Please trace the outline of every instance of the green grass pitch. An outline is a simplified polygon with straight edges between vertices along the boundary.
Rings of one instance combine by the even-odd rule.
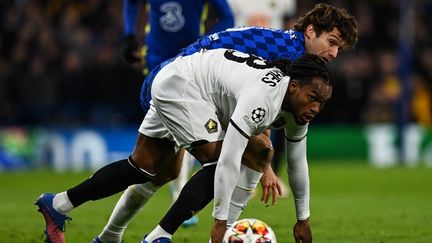
[[[310,166],[311,184],[311,224],[313,232],[314,242],[356,242],[360,243],[371,242],[432,242],[432,168],[400,168],[376,169],[357,163],[348,163],[343,161],[336,163],[312,161]],[[41,193],[63,191],[88,177],[91,172],[73,173],[56,173],[49,171],[0,173],[0,243],[23,243],[44,242],[41,237],[44,226],[43,216],[37,212],[33,203]],[[71,212],[72,221],[67,225],[66,238],[68,243],[90,242],[103,228],[119,195],[110,198],[87,203]],[[295,221],[292,197],[281,199],[276,205],[267,207],[259,201],[260,189],[256,197],[252,199],[241,218],[252,217],[258,218],[268,223],[274,230],[280,243],[293,242],[292,227]],[[144,234],[149,232],[158,222],[170,205],[171,201],[167,187],[163,187],[145,207],[130,225],[125,234],[126,243],[140,242]],[[190,228],[181,228],[174,237],[175,243],[204,243],[208,241],[211,224],[211,204],[199,214],[200,225]],[[285,181],[287,173],[283,173]]]

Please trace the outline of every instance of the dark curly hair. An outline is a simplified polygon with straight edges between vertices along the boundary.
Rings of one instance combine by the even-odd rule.
[[[357,35],[358,29],[357,22],[354,16],[350,14],[344,9],[338,8],[324,3],[320,3],[315,5],[313,9],[308,12],[304,15],[302,15],[294,25],[294,29],[301,32],[305,32],[306,28],[310,25],[313,25],[315,31],[318,37],[322,32],[331,32],[334,28],[338,29],[347,47],[353,47],[357,42]]]
[[[334,82],[328,69],[326,63],[322,58],[317,55],[311,54],[306,54],[294,61],[290,61],[286,59],[278,59],[270,62],[270,66],[271,65],[279,69],[286,75],[293,79],[297,80],[301,86],[309,83],[313,81],[313,79],[317,77],[322,79],[327,85],[333,86]]]

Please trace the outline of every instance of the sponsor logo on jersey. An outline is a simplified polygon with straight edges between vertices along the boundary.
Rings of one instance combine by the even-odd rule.
[[[159,22],[162,29],[168,32],[176,32],[183,28],[185,24],[185,19],[182,12],[182,7],[179,3],[173,2],[166,2],[160,6],[160,11],[164,13],[165,13],[161,18],[160,16]]]
[[[216,121],[212,119],[209,119],[204,126],[205,126],[206,129],[209,134],[214,133],[218,131],[218,126]]]
[[[266,113],[265,109],[259,107],[255,109],[252,112],[251,117],[254,122],[257,123],[261,122],[264,118]]]

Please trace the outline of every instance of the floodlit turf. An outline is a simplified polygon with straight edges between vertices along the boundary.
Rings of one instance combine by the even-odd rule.
[[[312,196],[311,201],[312,216],[311,220],[314,242],[390,242],[432,242],[432,169],[423,168],[409,169],[405,168],[375,169],[355,163],[315,163],[310,166]],[[72,186],[88,177],[91,173],[56,173],[48,171],[36,172],[0,173],[0,242],[15,243],[43,242],[41,237],[44,226],[43,218],[33,203],[42,192],[58,192]],[[105,224],[119,195],[111,198],[88,203],[73,211],[70,215],[73,219],[67,226],[66,239],[68,243],[90,242],[92,238],[98,234]],[[292,198],[282,199],[274,206],[267,207],[255,197],[250,203],[242,217],[255,217],[265,221],[275,230],[279,243],[292,242],[292,228],[294,221],[294,212]],[[139,242],[144,234],[150,231],[158,222],[160,218],[170,205],[171,201],[167,188],[163,188],[149,203],[131,224],[125,235],[126,243]],[[200,215],[200,225],[190,228],[181,228],[174,238],[174,242],[207,243],[211,222],[211,207],[207,207]]]

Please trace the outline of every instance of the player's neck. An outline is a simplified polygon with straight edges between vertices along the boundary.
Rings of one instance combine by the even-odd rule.
[[[291,94],[290,94],[287,89],[287,92],[286,90],[285,94],[281,107],[281,111],[284,112],[291,112],[292,110],[292,108],[290,102],[290,98]]]

